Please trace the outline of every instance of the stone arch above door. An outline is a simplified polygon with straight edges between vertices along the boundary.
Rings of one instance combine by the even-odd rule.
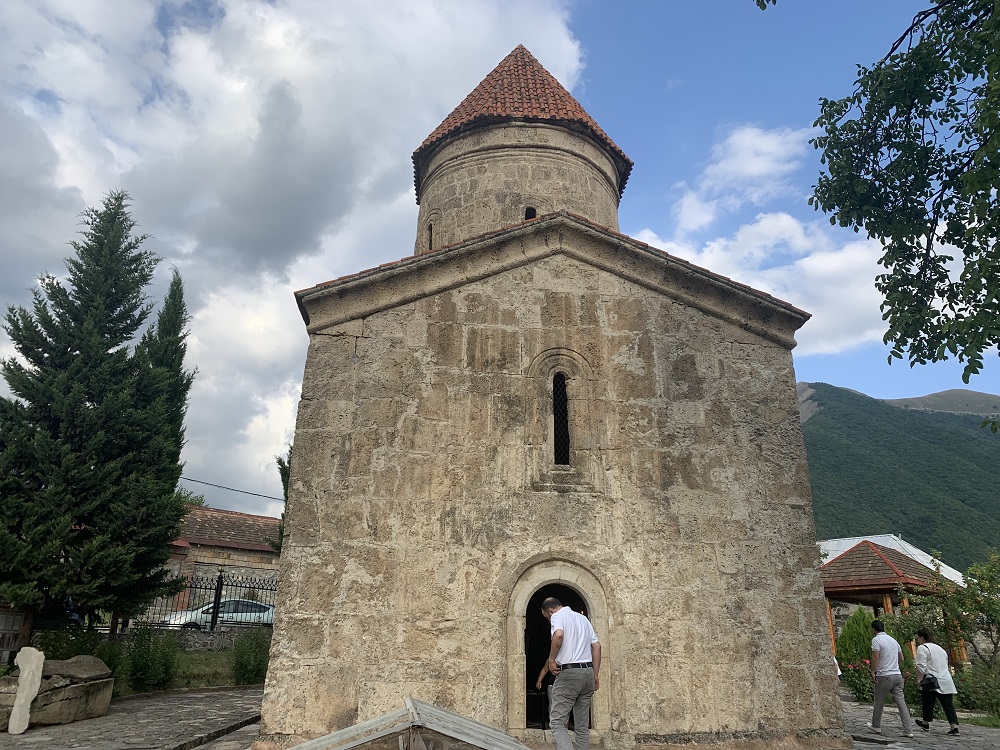
[[[602,644],[605,667],[601,669],[602,687],[594,694],[593,709],[593,729],[599,736],[610,729],[610,684],[611,671],[606,662],[609,642],[610,620],[605,587],[591,571],[578,563],[562,559],[547,559],[527,563],[518,576],[513,586],[507,610],[507,722],[508,730],[521,736],[526,732],[525,675],[526,667],[524,637],[526,608],[533,594],[545,585],[556,583],[570,587],[580,594],[587,603],[589,610],[588,614]]]

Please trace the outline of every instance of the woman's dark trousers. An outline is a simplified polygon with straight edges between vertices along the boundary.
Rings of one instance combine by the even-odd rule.
[[[954,726],[958,726],[958,720],[953,703],[953,695],[949,694],[942,694],[932,690],[922,691],[922,718],[924,722],[929,722],[933,719],[933,714],[935,699],[939,699],[947,719],[950,725]]]

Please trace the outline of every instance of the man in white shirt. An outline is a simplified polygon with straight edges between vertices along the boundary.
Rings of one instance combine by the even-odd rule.
[[[911,718],[904,697],[904,681],[899,667],[903,659],[903,654],[899,643],[885,632],[883,622],[875,619],[870,626],[875,634],[871,644],[871,658],[870,669],[874,682],[874,704],[872,721],[866,724],[870,731],[877,734],[883,733],[880,727],[883,708],[886,698],[891,693],[899,711],[902,723],[904,736],[913,737]]]
[[[584,616],[564,606],[555,597],[549,597],[542,602],[542,612],[551,625],[551,646],[547,664],[550,672],[556,676],[550,691],[549,704],[550,727],[557,750],[583,750],[588,750],[590,711],[593,694],[599,687],[599,671],[601,663],[601,645],[589,620]],[[568,717],[572,710],[575,742],[571,742],[567,728]]]

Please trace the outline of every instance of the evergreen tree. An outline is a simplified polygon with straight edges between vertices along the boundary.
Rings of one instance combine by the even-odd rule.
[[[182,469],[179,460],[187,395],[193,375],[183,369],[187,317],[180,278],[175,274],[164,306],[153,326],[136,342],[153,309],[145,293],[159,259],[141,246],[147,236],[135,234],[127,193],[112,192],[99,208],[85,211],[80,239],[71,243],[76,255],[66,261],[66,282],[47,275],[41,278],[31,308],[9,306],[3,324],[20,357],[0,361],[0,370],[14,396],[0,401],[0,598],[28,610],[70,596],[79,612],[92,616],[98,609],[135,615],[150,601],[173,590],[175,583],[164,568],[186,507],[174,491]]]
[[[292,453],[292,445],[289,445],[285,456],[276,456],[275,459],[282,485],[284,507],[287,508],[290,474],[290,465]],[[285,524],[285,510],[283,510],[280,519],[278,530],[278,535],[276,539],[269,539],[268,542],[276,552],[281,553],[283,543]]]
[[[866,672],[871,653],[871,643],[873,636],[871,625],[875,617],[867,607],[859,607],[846,621],[840,636],[837,640],[837,655],[842,669],[846,669],[851,665],[864,665]]]
[[[155,326],[150,328],[143,337],[138,350],[148,358],[150,365],[161,374],[163,381],[153,397],[164,396],[168,421],[165,427],[179,459],[180,449],[184,441],[184,419],[186,415],[187,399],[195,374],[184,370],[183,363],[186,352],[186,326],[190,320],[184,299],[182,280],[177,270],[173,269],[169,288]]]

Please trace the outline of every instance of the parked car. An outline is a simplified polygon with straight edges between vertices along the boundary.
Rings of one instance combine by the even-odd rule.
[[[220,601],[217,625],[273,625],[274,606],[251,600],[237,599],[229,599]],[[159,622],[160,625],[193,629],[207,628],[211,626],[214,609],[214,604],[210,603],[194,609],[176,612]]]

